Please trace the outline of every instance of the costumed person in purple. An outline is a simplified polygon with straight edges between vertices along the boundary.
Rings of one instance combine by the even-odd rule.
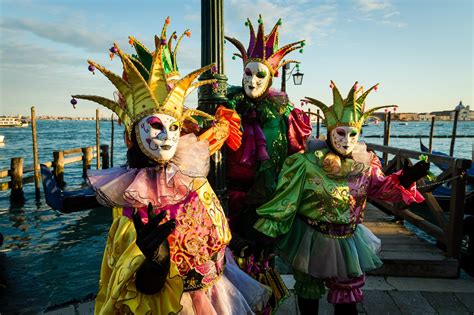
[[[390,202],[419,203],[425,199],[416,189],[416,181],[427,174],[430,165],[423,160],[411,167],[406,164],[402,171],[386,176],[382,173],[381,164],[375,153],[367,151],[365,144],[358,142],[363,122],[376,110],[387,106],[377,107],[369,110],[365,110],[365,99],[372,90],[377,89],[377,84],[365,92],[354,83],[346,99],[342,98],[335,84],[331,82],[333,94],[333,106],[327,106],[321,102],[309,97],[303,100],[319,107],[324,112],[324,121],[328,131],[325,148],[311,152],[294,154],[286,159],[278,181],[278,186],[272,200],[258,208],[257,212],[260,217],[254,227],[261,232],[277,239],[278,254],[293,267],[296,282],[295,289],[301,314],[318,314],[319,300],[328,287],[327,300],[334,305],[335,314],[348,315],[357,313],[356,303],[363,300],[364,274],[383,265],[377,254],[381,241],[362,225],[367,198],[371,197]]]
[[[275,25],[269,34],[265,35],[263,20],[259,15],[257,35],[249,18],[245,23],[250,32],[250,39],[247,49],[239,40],[226,36],[226,40],[232,43],[240,52],[233,55],[241,58],[243,62],[243,71],[242,86],[232,86],[228,88],[228,107],[236,110],[242,120],[243,133],[242,146],[234,153],[227,155],[227,186],[229,194],[229,216],[233,239],[231,246],[237,256],[245,256],[243,268],[252,269],[247,265],[261,261],[265,265],[269,257],[261,251],[269,246],[267,237],[252,228],[258,217],[255,212],[256,208],[269,200],[274,192],[279,173],[286,157],[294,153],[304,151],[306,141],[311,132],[309,117],[293,106],[286,93],[271,88],[273,78],[278,74],[279,69],[290,63],[299,63],[293,60],[283,61],[284,57],[291,52],[298,49],[302,52],[303,40],[279,47],[279,30],[281,19]]]
[[[226,218],[220,203],[206,178],[209,170],[209,156],[221,147],[225,140],[234,151],[240,146],[240,119],[236,113],[223,107],[218,108],[215,117],[196,110],[184,108],[184,100],[191,91],[200,86],[215,83],[214,79],[194,82],[200,74],[212,69],[214,65],[203,67],[181,78],[178,72],[176,53],[181,36],[173,50],[172,39],[176,38],[174,33],[167,39],[166,32],[168,18],[159,37],[155,37],[156,51],[150,52],[134,38],[129,38],[137,53],[136,57],[126,54],[115,43],[110,52],[122,60],[124,76],[120,77],[94,62],[89,60],[89,69],[100,71],[115,85],[120,96],[117,102],[99,96],[73,95],[73,99],[84,99],[96,102],[115,112],[124,124],[130,144],[127,154],[128,166],[90,172],[88,180],[101,204],[114,208],[114,220],[109,232],[100,273],[100,286],[95,305],[95,314],[252,314],[262,311],[272,291],[239,269],[227,248],[231,235]],[[186,126],[195,124],[198,116],[211,120],[214,126],[197,137],[194,133],[186,133]]]

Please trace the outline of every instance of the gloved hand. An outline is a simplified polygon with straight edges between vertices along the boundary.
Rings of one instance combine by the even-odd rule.
[[[175,220],[170,220],[164,224],[160,224],[166,215],[165,210],[157,215],[154,214],[152,203],[148,204],[148,223],[144,225],[137,211],[132,216],[137,235],[136,240],[137,245],[146,258],[145,262],[141,265],[137,272],[135,283],[138,290],[145,294],[154,294],[160,291],[164,284],[170,267],[169,246],[167,238],[175,228],[176,224]]]
[[[144,225],[137,211],[133,214],[133,223],[137,233],[136,242],[137,245],[147,259],[159,264],[162,257],[167,252],[168,246],[167,238],[175,228],[176,225],[175,220],[170,220],[164,224],[160,224],[166,215],[165,211],[155,215],[152,204],[149,202],[148,209],[148,223]]]
[[[408,160],[405,160],[404,166],[403,168],[403,172],[399,179],[402,186],[408,189],[413,183],[426,176],[428,173],[430,165],[429,163],[424,161],[420,161],[413,165],[414,166],[409,166],[408,164]]]

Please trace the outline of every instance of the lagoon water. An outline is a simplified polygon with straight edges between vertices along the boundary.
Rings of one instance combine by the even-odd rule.
[[[0,313],[36,313],[50,306],[85,297],[97,292],[100,265],[108,229],[111,223],[110,209],[102,208],[70,214],[61,214],[49,208],[45,203],[43,197],[38,204],[34,199],[34,184],[28,184],[24,186],[27,200],[24,206],[17,208],[11,207],[9,201],[9,191],[0,192],[0,232],[4,237],[4,243],[0,250],[0,282],[6,282],[6,287],[0,287]],[[39,156],[40,162],[52,161],[52,151],[95,145],[95,121],[37,121]],[[11,157],[21,156],[25,158],[24,165],[32,165],[32,151],[31,128],[0,129],[0,135],[5,135],[5,144],[0,144],[0,169],[9,169]],[[392,123],[391,135],[417,135],[428,136],[430,127],[430,122],[410,122],[406,125],[402,125],[396,121]],[[81,163],[65,165],[65,180],[68,184],[66,189],[74,189],[80,187],[83,182],[81,177],[82,167]],[[125,164],[125,147],[123,143],[123,127],[115,125],[114,158],[114,166]],[[457,138],[454,156],[471,159],[474,138]],[[391,146],[415,150],[419,151],[419,140],[415,138],[394,138],[390,141]],[[101,144],[110,144],[111,128],[111,121],[101,121]],[[434,138],[433,150],[449,153],[450,138]],[[435,126],[435,135],[451,135],[452,122],[437,122]],[[458,122],[458,134],[474,135],[474,122]],[[383,124],[365,126],[363,136],[383,134]],[[365,138],[360,139],[370,143],[383,144],[383,138]],[[423,138],[425,145],[428,145],[428,138]],[[321,127],[321,134],[325,134],[325,129]]]

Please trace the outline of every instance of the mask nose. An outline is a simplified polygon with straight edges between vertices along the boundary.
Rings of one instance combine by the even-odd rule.
[[[164,130],[159,134],[157,135],[157,139],[162,140],[167,140],[168,138],[168,132],[165,130]]]
[[[256,87],[257,86],[257,82],[258,80],[256,76],[253,76],[251,82],[252,86]]]

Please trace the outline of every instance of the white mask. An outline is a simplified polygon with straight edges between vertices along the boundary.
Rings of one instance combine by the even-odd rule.
[[[341,126],[333,129],[330,133],[330,138],[331,144],[336,151],[343,156],[348,156],[352,152],[358,141],[359,135],[359,131],[357,128],[348,126]]]
[[[164,163],[170,160],[175,154],[180,135],[180,124],[174,117],[164,114],[155,114],[146,117],[140,120],[135,130],[140,148],[148,157],[160,163]]]
[[[272,76],[270,71],[268,67],[264,64],[259,62],[251,61],[245,65],[243,76],[243,87],[246,95],[250,98],[254,99],[259,97],[263,95],[267,91],[270,86]]]

